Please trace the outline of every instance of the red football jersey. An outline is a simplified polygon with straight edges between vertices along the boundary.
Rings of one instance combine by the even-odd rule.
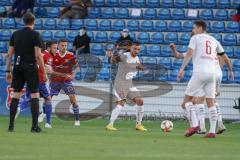
[[[46,64],[52,66],[53,57],[46,49],[42,54],[44,62],[44,64]],[[43,73],[42,69],[39,68],[38,70],[39,80],[40,83],[44,82],[43,77]]]
[[[73,68],[77,65],[77,61],[74,54],[72,52],[68,52],[68,50],[62,57],[58,51],[54,57],[53,56],[52,68],[53,66],[53,71],[64,74],[69,74],[69,75],[73,73]],[[51,77],[51,81],[54,82],[59,82],[70,81],[73,79],[69,77],[65,77],[52,75]]]

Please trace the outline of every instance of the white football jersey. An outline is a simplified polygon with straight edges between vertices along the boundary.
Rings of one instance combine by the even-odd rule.
[[[213,37],[205,33],[201,34],[199,34],[192,36],[191,40],[190,38],[189,46],[187,46],[193,50],[192,60],[193,62],[193,72],[214,73],[215,75],[216,71],[216,64],[217,50],[218,44],[217,40]]]

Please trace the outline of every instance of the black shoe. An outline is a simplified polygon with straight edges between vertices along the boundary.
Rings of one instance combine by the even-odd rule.
[[[14,127],[13,126],[9,126],[8,128],[8,132],[14,132]]]
[[[218,130],[216,134],[221,134],[227,130],[225,129],[222,129]]]
[[[32,133],[38,133],[42,132],[42,129],[38,126],[36,127],[32,127],[31,130]]]

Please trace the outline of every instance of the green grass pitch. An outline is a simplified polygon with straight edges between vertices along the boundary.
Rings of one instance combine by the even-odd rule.
[[[220,160],[240,160],[240,124],[227,124],[228,131],[214,139],[204,139],[199,134],[189,138],[185,138],[183,134],[187,126],[186,122],[174,122],[174,130],[170,133],[163,133],[160,129],[160,122],[154,121],[143,122],[149,131],[144,133],[133,130],[134,125],[134,121],[117,121],[116,126],[119,130],[116,132],[109,132],[105,130],[106,120],[94,120],[82,122],[80,127],[74,127],[72,122],[66,122],[53,118],[53,129],[44,129],[44,132],[39,134],[34,134],[30,133],[30,129],[31,119],[28,117],[19,117],[15,123],[15,133],[8,133],[7,130],[8,117],[0,117],[0,160],[136,160]]]

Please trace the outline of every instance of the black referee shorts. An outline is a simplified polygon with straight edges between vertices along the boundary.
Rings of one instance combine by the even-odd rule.
[[[12,87],[14,90],[14,92],[21,92],[25,84],[26,82],[27,84],[27,86],[30,93],[36,93],[40,90],[38,89],[39,85],[38,72],[38,68],[36,64],[32,63],[23,63],[25,64],[18,65],[14,65],[13,72],[13,76]]]

